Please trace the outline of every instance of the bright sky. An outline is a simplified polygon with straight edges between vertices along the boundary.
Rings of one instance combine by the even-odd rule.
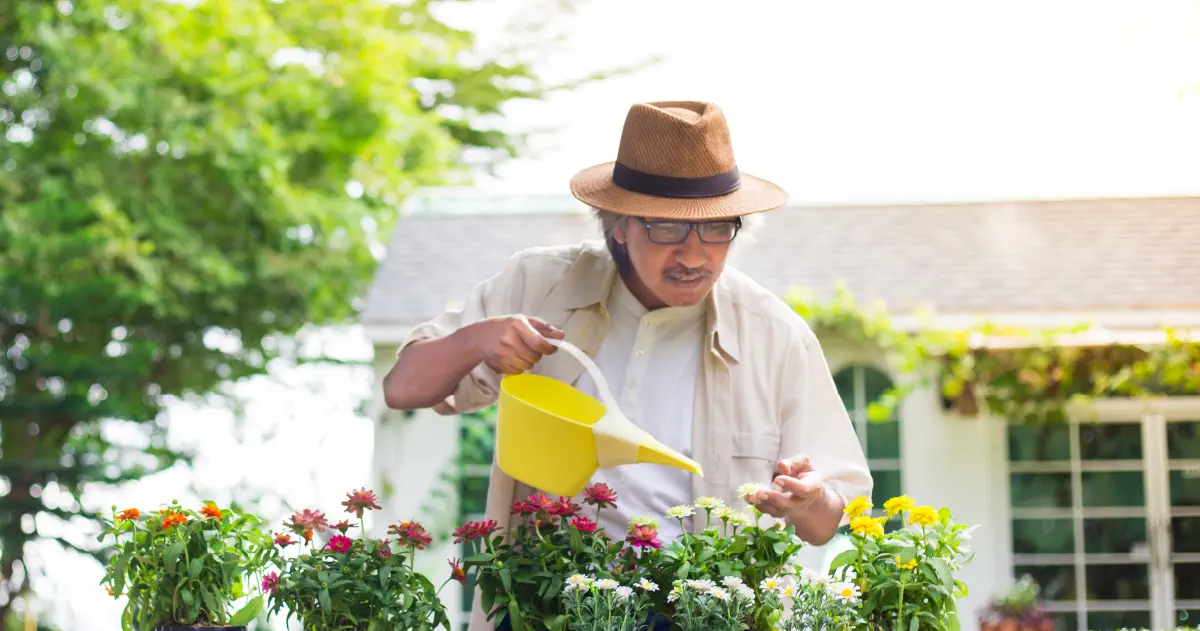
[[[741,169],[781,183],[801,203],[1080,196],[1200,194],[1200,3],[1181,0],[1007,0],[996,2],[957,0],[741,0],[593,0],[568,19],[572,35],[543,71],[552,79],[563,79],[662,53],[670,59],[644,72],[510,110],[513,127],[559,126],[559,134],[538,145],[539,155],[506,165],[499,180],[484,180],[485,185],[513,190],[566,192],[568,179],[577,169],[614,158],[624,114],[632,102],[673,99],[715,100],[727,112]],[[167,476],[105,498],[105,503],[152,505],[180,496],[194,483],[202,495],[224,502],[244,483],[275,491],[292,507],[312,506],[336,513],[343,492],[367,482],[370,423],[353,409],[371,385],[365,372],[288,371],[241,388],[249,402],[241,426],[227,411],[179,409],[171,417],[177,440],[196,447],[203,453],[197,474]],[[90,631],[116,629],[118,610],[97,585],[100,569],[39,548],[50,580],[40,582],[45,603],[71,601],[72,607],[54,607],[61,627]],[[453,5],[454,17],[481,29],[497,26],[514,5],[490,0]],[[370,350],[358,342],[344,353],[361,356]]]

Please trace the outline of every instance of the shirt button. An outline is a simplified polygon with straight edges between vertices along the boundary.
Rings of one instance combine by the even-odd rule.
[[[634,354],[638,357],[640,357],[644,356],[644,350],[639,350]]]

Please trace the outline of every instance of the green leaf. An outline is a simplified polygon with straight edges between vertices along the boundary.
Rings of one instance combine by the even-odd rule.
[[[332,608],[330,594],[329,590],[327,588],[323,588],[319,591],[318,598],[319,603],[322,608],[327,610]]]
[[[193,559],[192,559],[188,567],[188,576],[192,578],[198,577],[203,568],[204,562],[202,557],[198,557]]]
[[[499,574],[503,588],[508,593],[512,593],[512,577],[510,569],[506,566],[499,570]]]
[[[379,569],[380,585],[381,589],[386,590],[391,573],[391,569],[390,566],[384,565]]]
[[[513,631],[526,631],[526,625],[523,617],[515,600],[511,600],[508,605],[509,620]]]
[[[853,548],[842,551],[831,560],[829,569],[832,571],[839,568],[853,563],[858,558],[858,550]]]
[[[229,622],[229,626],[246,626],[256,618],[262,610],[264,602],[262,596],[258,596],[248,602],[231,617]]]
[[[783,554],[789,550],[791,546],[791,542],[787,541],[781,541],[773,544],[772,549],[775,554],[779,555]]]

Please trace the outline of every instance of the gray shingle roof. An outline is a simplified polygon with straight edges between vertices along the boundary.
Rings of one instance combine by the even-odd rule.
[[[907,312],[919,305],[935,305],[941,313],[1105,309],[1200,308],[1200,198],[1156,198],[844,207],[788,207],[768,214],[754,241],[737,248],[729,261],[771,290],[782,294],[798,286],[826,294],[841,280],[862,300],[882,299],[894,311]],[[569,243],[598,237],[596,222],[570,196],[490,197],[458,191],[414,201],[406,218],[398,223],[386,257],[376,274],[361,321],[369,325],[414,324],[436,315],[450,303],[463,299],[475,284],[496,272],[511,253],[530,246]]]

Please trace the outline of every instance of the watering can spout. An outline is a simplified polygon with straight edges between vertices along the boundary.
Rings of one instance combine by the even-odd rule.
[[[636,463],[659,464],[674,467],[694,474],[703,478],[703,472],[701,466],[690,458],[654,441],[656,444],[645,444],[639,445]]]

